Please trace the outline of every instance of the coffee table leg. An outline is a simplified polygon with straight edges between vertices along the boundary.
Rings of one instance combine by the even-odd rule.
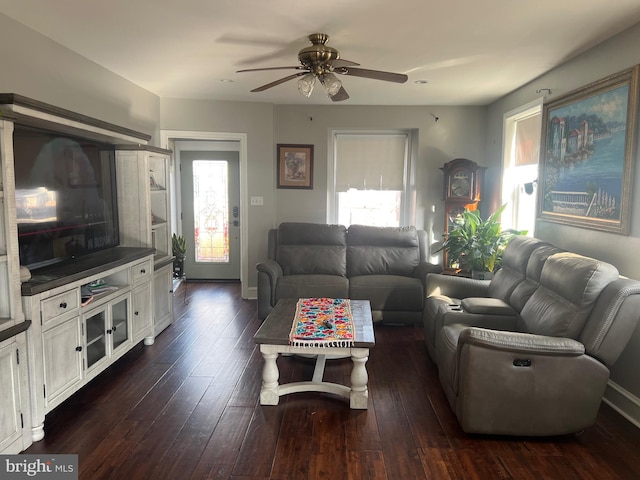
[[[279,377],[279,373],[276,361],[278,354],[269,351],[265,351],[265,345],[261,345],[261,352],[264,359],[264,363],[262,375],[263,379],[260,395],[260,401],[261,405],[278,405],[279,401],[278,381]]]
[[[365,365],[369,353],[368,349],[361,349],[353,350],[353,348],[351,358],[353,362],[353,368],[351,374],[350,408],[355,409],[367,409],[368,399],[368,389],[367,385],[368,381],[368,376]]]

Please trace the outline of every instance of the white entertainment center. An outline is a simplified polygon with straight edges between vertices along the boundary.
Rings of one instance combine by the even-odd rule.
[[[0,187],[0,390],[0,454],[17,453],[44,437],[45,415],[102,372],[137,344],[152,345],[157,335],[173,322],[173,274],[171,248],[170,197],[171,151],[147,145],[150,136],[13,94],[0,94],[0,160],[2,173]],[[119,244],[26,272],[20,265],[13,137],[15,126],[41,129],[74,138],[92,139],[113,146],[115,159]]]

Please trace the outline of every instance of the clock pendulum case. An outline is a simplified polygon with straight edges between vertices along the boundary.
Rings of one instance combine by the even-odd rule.
[[[467,159],[457,158],[446,163],[440,168],[444,173],[444,201],[445,205],[444,226],[444,233],[446,234],[452,226],[456,215],[467,209],[472,211],[477,210],[481,198],[485,167],[478,166],[477,163]],[[451,267],[446,256],[446,251],[443,250],[443,263],[446,269]]]

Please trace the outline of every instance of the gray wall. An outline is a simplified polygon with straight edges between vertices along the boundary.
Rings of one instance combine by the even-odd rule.
[[[430,231],[435,240],[440,240],[443,228],[442,175],[438,168],[453,157],[467,157],[484,165],[485,137],[484,121],[486,111],[485,107],[366,107],[273,105],[262,103],[211,101],[183,99],[161,99],[161,128],[168,130],[247,133],[248,192],[243,200],[248,203],[248,196],[264,196],[264,206],[248,206],[248,262],[249,267],[248,288],[256,287],[257,279],[252,266],[267,257],[267,230],[284,221],[326,222],[327,148],[329,131],[336,128],[349,129],[415,129],[419,136],[417,163],[418,217],[415,224]],[[276,189],[276,147],[277,143],[314,144],[314,190],[298,190]],[[441,119],[435,123],[431,111]],[[436,205],[436,214],[431,212],[430,205]]]
[[[275,224],[274,141],[274,121],[273,106],[267,103],[214,101],[181,99],[161,99],[161,118],[160,122],[162,130],[172,130],[233,133],[247,133],[247,190],[245,198],[241,199],[248,205],[250,196],[263,196],[264,206],[248,206],[248,220],[246,225],[248,238],[248,254],[247,263],[249,276],[246,280],[249,288],[255,288],[257,284],[257,274],[254,266],[266,257],[267,245],[267,231]]]
[[[502,157],[502,126],[504,114],[537,98],[536,89],[549,87],[553,92],[544,102],[617,72],[640,63],[640,23],[604,43],[593,48],[489,106],[487,120],[487,150],[486,157],[493,166],[498,166]],[[536,236],[562,248],[604,260],[616,265],[623,275],[640,279],[640,257],[637,253],[640,245],[640,167],[637,163],[640,156],[640,149],[636,149],[632,196],[631,232],[629,236],[612,234],[540,221],[536,224]],[[636,397],[640,397],[640,376],[637,372],[640,364],[640,327],[633,336],[628,346],[612,370],[612,380]],[[494,204],[500,200],[493,198]],[[608,392],[612,397],[614,392]]]
[[[151,144],[159,145],[159,130],[160,98],[113,73],[5,16],[0,14],[0,57],[1,61],[0,92],[18,94],[59,107],[148,134],[153,136]]]
[[[312,191],[279,189],[276,193],[276,221],[302,221],[325,222],[327,218],[327,194],[328,142],[331,129],[355,129],[388,130],[399,129],[414,130],[418,136],[418,151],[416,157],[416,212],[415,225],[430,232],[434,241],[439,241],[443,232],[443,192],[442,173],[438,168],[453,158],[460,157],[469,158],[484,166],[486,107],[436,107],[422,106],[408,107],[352,106],[331,105],[323,106],[280,105],[275,107],[275,143],[314,144],[314,187]],[[431,205],[436,205],[436,213],[431,212]],[[437,123],[431,113],[439,117]]]

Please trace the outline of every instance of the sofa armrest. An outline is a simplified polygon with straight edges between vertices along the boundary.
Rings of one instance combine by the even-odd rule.
[[[430,273],[427,275],[426,294],[427,297],[435,295],[447,296],[447,297],[460,299],[470,297],[488,297],[490,280],[478,280],[469,278],[450,275],[445,275]]]
[[[276,288],[278,281],[283,275],[283,271],[280,265],[273,260],[267,260],[257,264],[256,268],[258,272],[258,315],[260,319],[264,320],[268,314],[276,304]]]
[[[585,349],[583,344],[570,338],[554,337],[516,332],[500,331],[470,327],[468,328],[459,330],[458,349],[459,352],[462,344],[468,344],[497,350],[528,354],[538,354],[558,356],[579,356],[585,354]]]
[[[426,292],[427,284],[427,275],[432,273],[434,274],[438,274],[444,270],[441,265],[434,264],[427,262],[421,262],[415,269],[413,273],[413,277],[419,279],[422,283]]]
[[[518,313],[512,306],[502,300],[503,299],[488,297],[469,297],[462,299],[461,304],[462,311],[472,314],[482,315],[503,316],[517,317]]]
[[[585,353],[581,343],[572,339],[511,332],[502,332],[472,328],[448,331],[454,335],[458,332],[457,344],[445,346],[449,353],[443,351],[441,380],[455,395],[456,415],[464,431],[470,433],[537,436],[560,435],[577,432],[594,424],[610,372],[604,364]],[[441,333],[449,330],[446,326]]]

